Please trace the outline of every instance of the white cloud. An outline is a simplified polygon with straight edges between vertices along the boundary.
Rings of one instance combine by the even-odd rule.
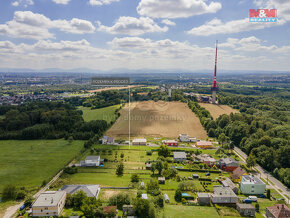
[[[168,19],[164,19],[160,22],[162,23],[169,26],[175,26],[176,24],[176,23]]]
[[[34,1],[32,0],[16,0],[10,4],[13,4],[11,5],[15,7],[22,6],[26,8],[27,7],[30,5],[33,5],[34,3]]]
[[[69,3],[71,1],[69,0],[51,0],[57,4],[61,4],[65,5]]]
[[[53,34],[49,32],[49,29],[57,29],[69,33],[79,34],[92,33],[95,31],[95,27],[93,25],[90,21],[74,18],[71,20],[51,20],[45,16],[41,14],[34,13],[30,11],[15,11],[13,20],[9,21],[5,24],[0,25],[0,35],[6,35],[15,38],[24,38],[39,39],[43,39],[54,38]]]
[[[277,13],[279,18],[282,18],[288,21],[290,21],[290,1],[286,0],[268,0],[263,2],[266,2],[261,4],[267,8],[272,9],[277,9]]]
[[[217,2],[210,2],[208,5],[205,0],[141,0],[137,7],[137,11],[140,15],[145,16],[156,18],[184,18],[196,15],[199,15],[207,13],[214,13],[221,9],[222,7],[221,3]]]
[[[101,22],[98,22],[99,27],[98,28],[99,31],[102,31],[107,32],[111,34],[122,34],[135,36],[137,35],[141,35],[145,33],[160,32],[165,32],[169,29],[168,28],[167,26],[163,27],[158,26],[151,18],[145,17],[136,18],[134,17],[128,17],[122,16],[116,21],[114,25],[110,27],[102,25]]]
[[[218,34],[227,34],[236,33],[255,30],[262,29],[269,27],[274,27],[278,25],[282,25],[285,24],[285,20],[280,19],[276,22],[278,23],[257,23],[249,22],[249,18],[242,19],[238,20],[235,20],[224,23],[220,20],[216,18],[201,26],[193,28],[186,33],[196,35],[202,36],[206,36]]]
[[[124,37],[122,38],[115,38],[108,44],[110,48],[104,49],[97,48],[93,46],[85,39],[77,41],[63,41],[55,42],[48,40],[41,40],[33,44],[15,44],[9,41],[0,41],[0,63],[1,67],[26,68],[40,69],[47,68],[57,68],[68,69],[85,67],[94,69],[107,70],[118,68],[139,69],[176,69],[191,70],[208,69],[208,73],[213,71],[215,49],[213,44],[212,47],[203,47],[187,42],[174,41],[169,39],[159,40],[156,41],[148,38],[132,37]],[[220,44],[219,55],[219,69],[260,70],[285,70],[289,69],[289,64],[288,57],[290,53],[290,46],[285,46],[279,47],[275,45],[267,45],[255,36],[244,38],[230,38]],[[232,45],[224,48],[220,46],[227,43]]]
[[[89,0],[89,4],[93,6],[107,5],[112,3],[115,2],[119,2],[119,0]]]

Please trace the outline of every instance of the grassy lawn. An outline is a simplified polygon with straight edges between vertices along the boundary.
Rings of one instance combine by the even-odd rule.
[[[67,141],[63,140],[26,140],[28,141],[20,140],[6,140],[4,141],[0,141],[0,191],[2,191],[3,187],[8,184],[12,184],[18,186],[18,187],[23,186],[31,190],[36,189],[40,186],[43,180],[48,180],[58,172],[63,167],[74,158],[76,154],[80,151],[83,146],[83,141],[73,141],[70,146]]]
[[[121,107],[119,106],[121,105],[116,105],[112,106],[98,109],[91,110],[91,108],[85,107],[79,107],[79,109],[83,111],[83,117],[86,122],[88,121],[97,120],[105,120],[108,122],[115,121],[117,117],[115,113],[115,110]]]
[[[206,217],[211,218],[218,218],[220,217],[216,211],[214,207],[198,206],[192,206],[174,205],[166,205],[163,213],[161,213],[159,217],[174,218],[178,217],[187,218],[195,217],[196,218],[202,218]]]

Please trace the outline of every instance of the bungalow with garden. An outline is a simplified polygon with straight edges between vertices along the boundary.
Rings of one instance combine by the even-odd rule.
[[[255,207],[251,204],[244,204],[238,203],[236,206],[237,211],[241,214],[240,215],[249,217],[250,216],[255,216]]]
[[[122,209],[123,213],[123,217],[132,216],[136,215],[135,214],[134,206],[132,205],[123,205]]]
[[[65,205],[66,196],[66,192],[64,191],[47,191],[41,194],[40,194],[38,198],[36,199],[32,205],[32,216],[36,217],[47,216],[47,217],[52,216],[59,216],[61,213]]]
[[[98,185],[64,185],[61,189],[61,191],[65,191],[67,194],[71,194],[72,195],[77,192],[79,191],[83,191],[87,196],[88,197],[93,197],[97,198],[99,194],[100,190],[100,186]]]
[[[214,187],[214,188],[211,200],[212,200],[212,203],[217,204],[236,204],[238,202],[238,198],[236,194],[233,192],[231,188],[227,187],[217,186],[218,187]]]
[[[139,139],[133,139],[132,144],[135,145],[142,145],[146,146],[147,144],[147,139],[143,138]]]
[[[196,147],[199,148],[205,149],[209,149],[213,147],[212,142],[208,141],[197,141],[196,143]]]
[[[269,207],[266,208],[266,217],[269,218],[285,218],[290,217],[290,209],[284,204],[276,204],[276,205]]]
[[[186,160],[187,159],[186,154],[185,152],[173,152],[173,158],[175,162],[182,162]]]
[[[85,167],[100,166],[100,156],[87,156],[85,160],[81,161],[80,162],[80,166]]]
[[[239,183],[241,181],[241,177],[244,175],[247,175],[246,171],[240,167],[237,168],[232,172],[231,179],[235,182]]]
[[[177,147],[178,146],[178,142],[175,140],[164,140],[162,141],[165,145],[170,146]]]
[[[235,169],[239,167],[239,165],[238,161],[235,160],[231,158],[223,158],[218,161],[218,166],[219,164],[220,169],[231,172],[235,170]]]
[[[255,176],[251,175],[245,175],[241,177],[240,188],[241,193],[245,194],[249,194],[254,195],[264,194],[266,187],[266,185],[262,180]]]
[[[103,138],[101,140],[102,144],[114,144],[114,138],[113,137],[103,136]]]
[[[197,193],[197,200],[200,205],[209,205],[210,203],[211,197],[210,193]]]

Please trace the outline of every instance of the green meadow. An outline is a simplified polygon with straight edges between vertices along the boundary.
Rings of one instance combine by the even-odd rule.
[[[41,185],[44,180],[48,181],[62,168],[71,161],[72,161],[82,148],[84,143],[81,141],[74,141],[70,144],[65,140],[60,140],[9,140],[0,141],[0,192],[2,192],[3,187],[8,184],[12,184],[21,187],[23,186],[31,190],[36,190]]]
[[[79,107],[80,111],[81,109],[83,113],[83,117],[86,122],[94,120],[105,120],[108,122],[114,121],[117,119],[117,115],[115,113],[116,109],[119,109],[121,105],[113,105],[115,106],[104,107],[106,108],[95,109],[91,110],[93,109],[86,107]]]

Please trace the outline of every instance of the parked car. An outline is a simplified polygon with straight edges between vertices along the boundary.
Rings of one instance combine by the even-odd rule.
[[[247,198],[253,201],[251,202],[257,202],[258,198],[255,196],[250,196]]]
[[[204,174],[206,175],[204,176],[210,176],[210,173],[208,172]]]
[[[244,198],[242,202],[245,203],[250,203],[248,204],[252,203],[252,200],[247,198],[245,200]]]

